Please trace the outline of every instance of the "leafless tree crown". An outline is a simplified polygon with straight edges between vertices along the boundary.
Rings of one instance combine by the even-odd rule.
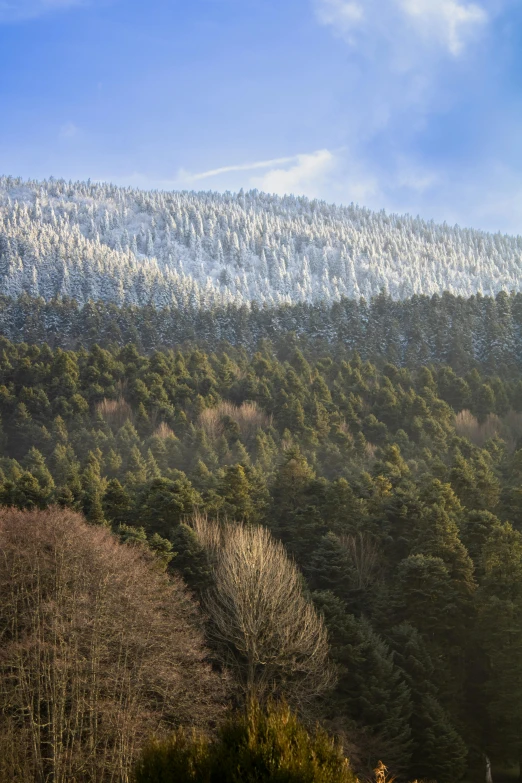
[[[88,526],[78,514],[57,508],[44,511],[23,512],[12,509],[0,510],[0,779],[7,782],[74,783],[127,783],[133,761],[145,735],[183,723],[201,725],[217,714],[221,685],[205,663],[205,650],[194,605],[181,582],[162,574],[141,549],[119,544],[106,529]]]
[[[224,663],[232,668],[247,698],[263,699],[269,694],[281,692],[288,698],[297,700],[310,699],[327,689],[332,682],[332,671],[329,665],[327,634],[323,621],[303,593],[302,579],[296,567],[288,558],[282,544],[274,539],[266,528],[227,524],[221,526],[200,516],[195,519],[193,524],[201,542],[208,553],[214,575],[214,588],[207,594],[205,603],[210,620],[210,636],[220,653]]]

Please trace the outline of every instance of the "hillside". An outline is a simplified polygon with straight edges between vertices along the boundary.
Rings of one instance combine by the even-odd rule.
[[[81,304],[93,299],[123,304],[202,308],[256,302],[271,305],[315,301],[334,302],[342,297],[369,299],[385,287],[394,299],[446,291],[463,296],[521,290],[522,239],[426,222],[418,218],[377,213],[357,206],[339,207],[298,197],[278,197],[256,192],[234,194],[143,191],[109,185],[51,180],[39,182],[4,177],[0,179],[0,293],[15,297],[24,292],[49,300],[58,296],[71,296]]]
[[[53,351],[46,345],[15,344],[0,340],[0,625],[7,626],[16,577],[28,586],[47,582],[34,577],[33,564],[50,555],[35,532],[38,508],[55,518],[60,505],[68,544],[63,561],[68,583],[80,584],[89,614],[84,616],[81,601],[50,605],[53,619],[80,613],[79,632],[97,632],[98,622],[91,622],[100,568],[110,566],[103,640],[110,639],[114,616],[120,629],[157,627],[158,593],[148,591],[149,577],[142,570],[128,582],[137,565],[109,543],[108,534],[134,547],[149,547],[174,579],[180,574],[203,606],[217,582],[201,521],[229,520],[229,530],[268,530],[301,573],[310,598],[325,620],[337,681],[320,699],[302,704],[314,680],[299,654],[295,671],[263,657],[255,669],[261,685],[269,668],[280,693],[340,737],[362,781],[381,759],[399,779],[458,783],[466,769],[479,767],[486,752],[495,765],[517,763],[522,721],[522,516],[522,375],[505,380],[474,369],[461,377],[446,367],[407,369],[388,364],[381,370],[373,363],[294,349],[289,340],[277,353],[267,347],[250,357],[233,347],[210,353],[198,348],[142,355],[132,344],[116,350]],[[45,779],[36,775],[13,776],[5,749],[33,759],[32,729],[45,746],[46,702],[35,698],[40,712],[28,717],[26,649],[33,650],[5,632],[0,671],[0,780],[13,783]],[[82,687],[91,697],[98,663],[97,646],[80,647],[83,669],[67,656],[39,677],[41,657],[30,657],[33,680],[54,698],[58,676],[70,730],[77,731],[76,715],[92,712],[91,701],[65,698],[83,672]],[[210,702],[202,701],[197,644],[185,679],[174,681],[175,704],[165,724],[199,725],[204,716],[214,720],[222,689],[203,666]],[[242,684],[247,657],[239,640],[222,645],[212,624],[216,617],[235,617],[232,609],[220,615],[215,603],[205,633],[213,663],[225,666],[232,680]],[[140,741],[169,706],[170,682],[160,679],[161,697],[138,724],[128,719],[130,695],[115,712]],[[280,651],[286,637],[288,615],[278,608],[277,621],[252,625]],[[62,776],[61,781],[122,783],[129,778],[90,773]],[[53,624],[44,613],[41,626],[64,646],[71,643],[68,624]],[[180,655],[178,622],[167,613],[168,641],[156,642]],[[233,584],[255,584],[255,595],[278,581],[261,579],[254,567]],[[106,698],[95,702],[102,737],[112,737]],[[13,539],[26,560],[7,557],[4,526],[10,518]],[[133,647],[131,671],[142,671],[158,648],[146,646],[137,664]],[[143,708],[149,681],[140,677],[130,693]],[[127,649],[135,641],[120,631],[107,649]],[[116,758],[131,764],[135,751],[114,742]],[[70,763],[88,753],[90,736],[87,730]],[[103,751],[87,754],[91,764],[104,765]],[[14,686],[13,657],[26,690]],[[158,675],[168,676],[172,664],[158,663]],[[125,574],[114,574],[114,556],[125,566]],[[76,513],[81,512],[93,527],[85,526]],[[32,607],[24,592],[19,605]],[[104,559],[104,542],[113,547]],[[265,602],[262,617],[272,615]],[[87,543],[96,543],[96,558]]]

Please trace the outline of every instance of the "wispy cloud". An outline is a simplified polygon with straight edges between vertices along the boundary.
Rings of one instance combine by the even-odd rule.
[[[182,169],[178,174],[178,180],[187,184],[219,176],[230,173],[237,172],[271,168],[277,165],[287,164],[295,161],[301,156],[292,156],[268,160],[254,162],[241,164],[236,164],[213,169],[198,173],[192,173]]]
[[[475,3],[460,2],[456,0],[365,0],[364,4],[350,0],[315,0],[316,16],[322,24],[332,26],[337,33],[343,35],[353,47],[384,38],[392,51],[399,52],[407,41],[410,52],[417,46],[436,46],[455,57],[461,55],[466,47],[488,23],[489,16],[485,8]],[[386,55],[386,51],[381,51],[381,56]]]
[[[415,25],[419,33],[425,37],[437,40],[453,56],[459,56],[473,37],[488,23],[489,17],[485,9],[473,3],[467,4],[460,3],[455,0],[400,0],[400,6],[407,19]]]
[[[182,168],[175,179],[159,178],[137,172],[124,176],[105,176],[94,178],[100,181],[115,181],[120,184],[148,189],[170,190],[190,187],[194,184],[206,180],[218,191],[246,189],[255,189],[279,195],[303,195],[328,201],[347,204],[353,202],[379,209],[385,206],[401,210],[408,210],[418,197],[429,194],[438,183],[439,175],[425,167],[405,157],[398,159],[390,172],[376,161],[366,160],[352,150],[345,148],[330,150],[325,148],[308,153],[254,162],[249,164],[234,164],[191,175]],[[262,169],[267,169],[261,174],[256,173]]]
[[[183,169],[179,171],[176,182],[178,186],[185,186],[211,179],[218,179],[218,186],[230,181],[230,175],[266,170],[266,173],[260,176],[252,176],[240,177],[241,185],[277,194],[294,193],[316,196],[329,173],[335,168],[336,158],[332,152],[326,149],[322,149],[314,152],[247,163],[235,164],[225,166],[198,173],[191,173]]]
[[[194,173],[181,168],[175,178],[157,178],[137,172],[115,179],[120,183],[138,187],[168,190],[182,188],[190,188],[197,183],[205,183],[208,179],[208,184],[219,190],[238,190],[242,187],[247,189],[254,188],[281,195],[291,193],[309,195],[313,197],[326,197],[327,185],[331,181],[336,169],[343,164],[343,158],[330,150],[322,149],[313,152],[244,163],[232,164]],[[254,173],[261,170],[267,170],[260,177]]]
[[[353,28],[359,25],[364,19],[365,15],[363,6],[357,2],[346,0],[320,0],[316,4],[316,11],[318,17],[322,24],[339,26],[344,33],[348,32]]]
[[[259,177],[251,178],[250,185],[263,191],[281,195],[288,194],[301,194],[315,197],[320,193],[327,179],[332,173],[336,166],[336,156],[326,148],[312,153],[297,155],[292,158],[274,161],[273,164],[288,163],[292,164],[285,167],[272,165],[267,173]]]
[[[177,179],[171,183],[176,187],[184,187],[208,180],[213,180],[219,189],[244,187],[249,188],[256,188],[263,191],[281,195],[290,193],[308,195],[312,197],[320,196],[324,188],[340,161],[334,153],[327,149],[322,149],[313,152],[246,163],[228,165],[198,173],[191,173],[182,168],[178,173]],[[249,174],[260,170],[267,170],[261,175]]]
[[[13,22],[18,22],[36,18],[50,13],[67,10],[75,7],[79,7],[87,4],[87,0],[0,0],[0,23]]]

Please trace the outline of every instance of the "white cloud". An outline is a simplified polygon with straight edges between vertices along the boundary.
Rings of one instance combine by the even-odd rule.
[[[318,17],[321,22],[326,25],[340,25],[345,32],[362,22],[364,15],[364,11],[362,6],[358,3],[345,0],[321,0],[317,4],[316,8]]]
[[[217,180],[217,185],[220,189],[246,187],[283,195],[290,193],[308,195],[315,198],[321,194],[339,162],[335,154],[326,149],[322,149],[309,153],[239,164],[233,164],[193,174],[181,168],[176,179],[168,184],[175,187],[189,187],[198,182],[213,179]],[[268,170],[261,176],[249,176],[248,173],[264,169]],[[163,181],[164,186],[170,181]],[[237,176],[245,173],[248,176]]]
[[[86,0],[0,0],[0,23],[23,21],[35,18],[54,12],[66,10],[84,5]]]
[[[460,55],[469,39],[488,22],[488,15],[483,8],[475,4],[463,4],[453,0],[400,0],[400,6],[407,17],[412,21],[423,36],[434,38],[454,56]]]
[[[191,187],[195,183],[208,179],[212,180],[212,187],[219,191],[257,188],[262,191],[282,195],[288,194],[302,195],[327,201],[347,204],[353,202],[376,209],[384,207],[401,211],[408,210],[419,196],[428,195],[438,183],[440,176],[406,157],[398,158],[388,171],[374,161],[367,160],[353,151],[344,148],[335,150],[323,149],[308,153],[250,163],[229,165],[192,175],[182,168],[175,179],[159,178],[137,172],[124,176],[108,176],[94,177],[100,181],[115,181],[122,185],[152,189],[168,190]],[[261,175],[254,173],[261,169],[268,169]]]
[[[336,32],[344,36],[353,45],[367,45],[382,40],[396,53],[401,53],[404,60],[404,47],[411,51],[420,43],[426,46],[434,45],[455,57],[462,54],[467,44],[482,30],[489,20],[488,14],[482,6],[457,0],[366,0],[363,6],[353,0],[315,0],[316,17],[321,24],[333,27]],[[380,50],[381,57],[387,53]]]
[[[263,191],[281,195],[288,194],[297,194],[308,195],[313,197],[318,195],[327,178],[332,172],[336,164],[336,159],[333,153],[326,149],[311,153],[298,155],[291,159],[293,165],[286,167],[271,168],[267,173],[259,177],[251,177],[250,185]]]
[[[330,202],[357,203],[378,209],[384,206],[409,209],[417,197],[429,193],[438,182],[439,175],[404,156],[400,157],[385,170],[377,162],[366,159],[354,150],[343,148],[335,150],[323,149],[308,153],[245,164],[230,165],[196,174],[189,174],[182,169],[176,180],[148,181],[138,175],[126,180],[126,184],[165,188],[188,187],[192,184],[208,178],[215,179],[215,187],[220,190],[246,188],[252,188],[279,195],[291,194],[323,199]],[[268,169],[262,174],[253,173],[260,169]]]

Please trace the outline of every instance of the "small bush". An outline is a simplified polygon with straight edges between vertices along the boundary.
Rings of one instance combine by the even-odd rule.
[[[153,742],[146,747],[136,768],[135,783],[223,783],[356,783],[356,779],[340,748],[323,730],[317,729],[312,733],[308,732],[286,705],[272,706],[265,713],[257,706],[251,707],[247,714],[238,714],[230,718],[221,728],[215,741],[211,743],[195,736],[188,738],[179,732],[166,742]]]
[[[168,739],[164,741],[152,740],[143,750],[135,771],[135,783],[204,783],[210,780],[211,765],[209,744],[204,738],[194,733],[189,737],[180,729]]]

